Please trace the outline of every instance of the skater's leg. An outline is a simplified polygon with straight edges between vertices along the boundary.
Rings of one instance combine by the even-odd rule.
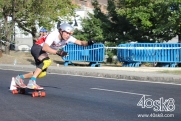
[[[42,47],[38,45],[33,45],[31,49],[31,53],[34,58],[36,66],[37,65],[40,63],[40,60],[37,58],[42,57],[42,58],[44,57],[40,55],[44,53],[46,53],[42,51]],[[25,83],[24,85],[24,80],[22,79],[27,79],[32,77],[33,76],[33,72],[29,72],[31,73],[21,74],[17,75],[19,76],[14,77],[15,79],[16,84],[20,86],[21,87],[26,87]]]
[[[44,88],[36,84],[36,80],[37,76],[43,71],[39,68],[36,68],[36,69],[33,75],[29,81],[28,85],[27,83],[27,88],[34,89],[42,89]]]
[[[40,86],[36,84],[36,78],[40,78],[46,76],[46,72],[45,70],[50,66],[51,62],[51,61],[48,56],[48,54],[44,51],[43,51],[41,46],[40,45],[36,45],[36,43],[31,49],[31,53],[34,58],[36,66],[36,70],[34,71],[32,75],[30,74],[24,77],[28,77],[32,79],[29,80],[29,83],[27,85],[28,88],[37,88],[39,89],[43,87],[40,87]]]
[[[30,73],[27,73],[23,75],[25,79],[28,79],[32,77],[33,76],[33,72],[28,72]]]
[[[34,73],[29,82],[27,86],[28,88],[35,89],[35,88],[38,89],[42,89],[44,88],[36,84],[36,80],[37,76],[39,78],[45,77],[46,75],[46,71],[49,66],[50,66],[51,62],[52,61],[48,58],[50,57],[47,57],[43,59],[39,65],[37,65],[37,67]]]

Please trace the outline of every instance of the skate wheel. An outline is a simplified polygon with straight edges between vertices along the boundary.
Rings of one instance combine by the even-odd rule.
[[[32,92],[32,97],[38,97],[38,92]]]
[[[12,90],[12,94],[18,94],[18,90]]]
[[[46,93],[45,92],[41,92],[41,97],[45,97],[46,95]]]

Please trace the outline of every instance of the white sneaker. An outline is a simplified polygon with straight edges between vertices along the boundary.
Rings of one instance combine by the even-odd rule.
[[[20,78],[19,74],[18,76],[14,77],[15,83],[19,86],[23,88],[26,88],[26,85],[24,84],[24,80]]]
[[[44,89],[44,88],[36,84],[36,81],[32,80],[29,80],[29,83],[27,84],[27,88],[32,89]]]

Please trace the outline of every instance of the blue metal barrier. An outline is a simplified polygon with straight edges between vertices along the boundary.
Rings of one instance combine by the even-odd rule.
[[[173,67],[177,66],[178,63],[181,63],[181,44],[179,43],[135,43],[133,44],[122,44],[118,45],[118,51],[117,53],[118,59],[120,62],[124,62],[123,66],[129,66],[133,67],[138,66],[143,62],[161,63],[162,63],[162,66],[167,67]]]
[[[68,52],[69,56],[67,57],[63,57],[64,62],[64,66],[69,66],[67,65],[73,62],[71,61],[73,61],[90,62],[90,66],[93,67],[97,66],[98,68],[100,65],[99,61],[100,62],[103,62],[104,60],[104,44],[94,44],[90,46],[82,46],[74,44],[70,43],[72,44],[68,44],[65,48],[62,49],[67,52]]]

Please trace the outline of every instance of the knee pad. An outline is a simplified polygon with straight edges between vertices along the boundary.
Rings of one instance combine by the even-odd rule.
[[[46,76],[46,71],[42,71],[38,76],[37,78],[42,78]]]
[[[48,58],[43,59],[39,65],[37,67],[43,70],[47,69],[51,64],[52,61],[47,57]]]

